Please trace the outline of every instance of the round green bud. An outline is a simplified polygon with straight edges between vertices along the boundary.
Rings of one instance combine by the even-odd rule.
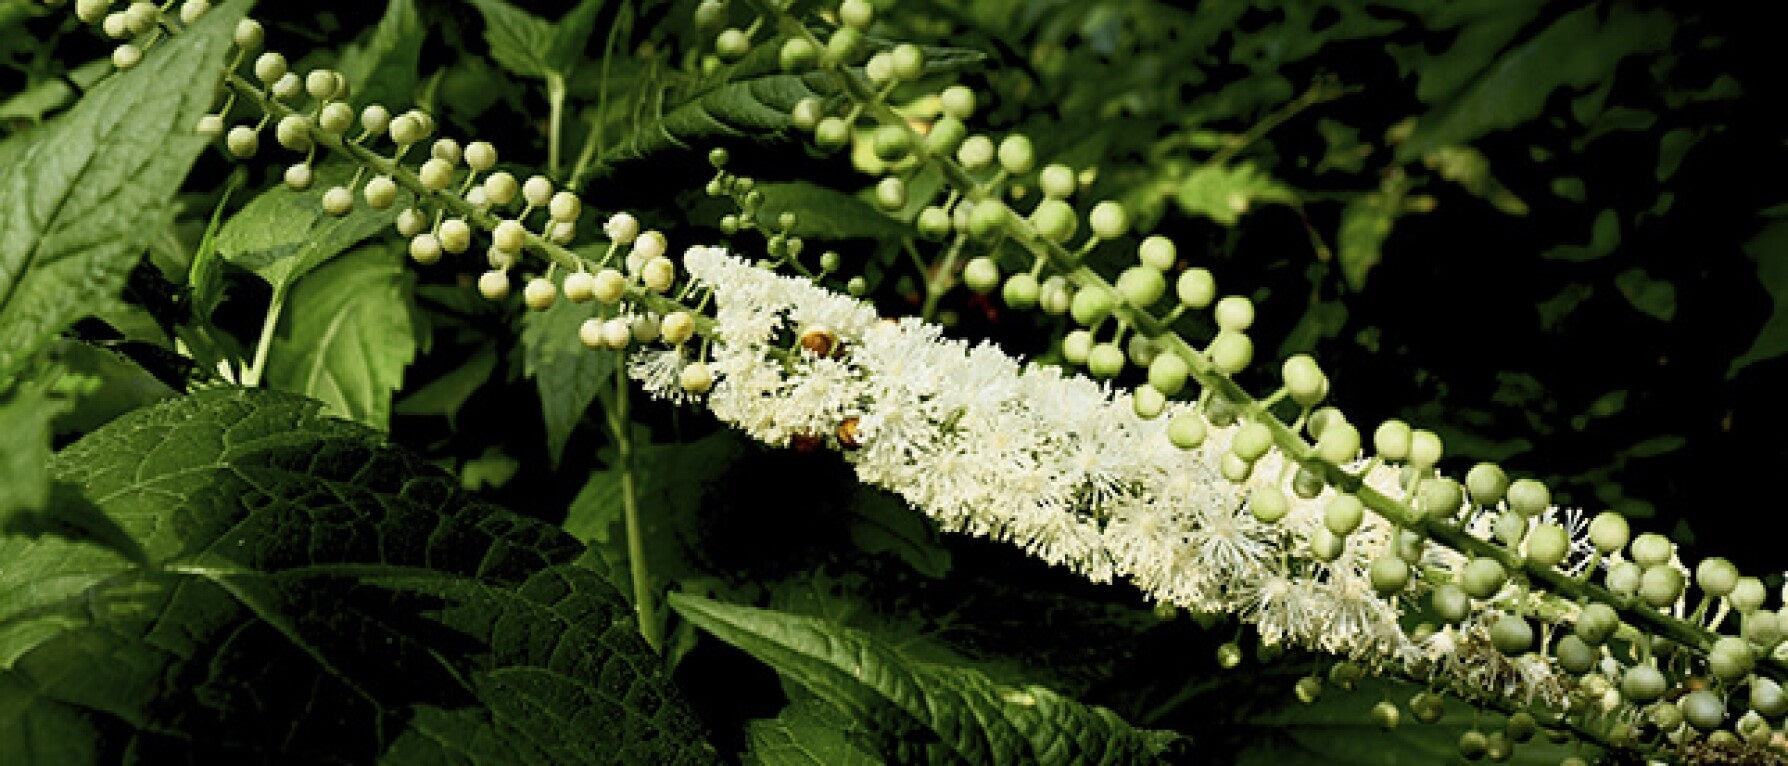
[[[1047,315],[1056,316],[1064,314],[1069,310],[1074,293],[1066,278],[1060,275],[1054,275],[1045,280],[1041,286],[1039,298],[1039,306]]]
[[[985,136],[977,134],[970,136],[963,140],[957,150],[957,159],[967,170],[980,170],[987,167],[994,161],[995,149],[992,140]]]
[[[1235,332],[1244,332],[1253,324],[1255,314],[1252,302],[1244,296],[1232,295],[1223,298],[1217,302],[1214,312],[1217,325],[1220,329]]]
[[[1667,538],[1655,533],[1643,533],[1633,540],[1630,546],[1630,551],[1633,561],[1644,567],[1650,567],[1660,565],[1669,561],[1674,547]]]
[[[838,12],[840,22],[848,27],[860,30],[866,29],[873,23],[875,16],[875,6],[868,0],[843,0],[839,7]]]
[[[851,137],[849,124],[842,118],[834,116],[829,116],[820,120],[816,126],[814,140],[817,147],[825,151],[836,151],[849,143]]]
[[[453,166],[438,158],[431,158],[423,163],[418,172],[418,177],[424,187],[430,190],[442,190],[451,184],[454,173]]]
[[[1052,199],[1045,199],[1033,210],[1029,217],[1030,222],[1044,238],[1059,244],[1067,242],[1077,230],[1078,218],[1072,207],[1062,200]]]
[[[1034,153],[1030,139],[1022,134],[1011,134],[1004,138],[998,145],[997,156],[1001,168],[1011,175],[1020,175],[1030,171],[1034,161]]]
[[[1788,713],[1788,696],[1778,682],[1768,678],[1760,678],[1752,681],[1750,686],[1749,701],[1750,708],[1766,718],[1774,719],[1779,718]]]
[[[953,85],[944,89],[940,95],[940,105],[945,115],[960,121],[965,121],[971,117],[976,107],[976,98],[974,92],[966,86],[958,85]]]
[[[896,176],[886,176],[879,181],[875,189],[875,197],[878,205],[883,209],[891,212],[899,210],[905,206],[907,199],[907,192],[904,180]]]
[[[1217,661],[1220,667],[1225,670],[1232,669],[1240,664],[1243,659],[1243,653],[1240,647],[1233,642],[1226,642],[1218,647],[1216,654]]]
[[[999,285],[1001,277],[997,263],[991,257],[977,257],[969,261],[964,268],[963,273],[964,282],[970,290],[978,294],[986,294]]]
[[[1344,538],[1356,530],[1363,521],[1364,506],[1353,494],[1336,494],[1324,508],[1324,527],[1338,537]]]
[[[1116,287],[1125,300],[1136,306],[1145,308],[1154,304],[1164,295],[1166,288],[1166,281],[1161,272],[1151,267],[1139,265],[1128,268],[1118,276]]]
[[[1511,549],[1519,547],[1527,534],[1529,527],[1527,519],[1513,512],[1506,512],[1497,514],[1492,529],[1493,537]]]
[[[1490,628],[1492,644],[1505,655],[1516,655],[1526,652],[1532,645],[1534,637],[1533,628],[1525,618],[1512,614],[1505,614]]]
[[[1399,709],[1394,703],[1381,700],[1371,708],[1370,715],[1375,725],[1385,731],[1394,730],[1399,724],[1401,715]]]
[[[1231,449],[1239,456],[1246,460],[1253,462],[1263,456],[1273,445],[1272,433],[1266,425],[1258,421],[1250,421],[1241,427],[1232,441]]]
[[[1441,477],[1426,479],[1421,485],[1419,494],[1420,506],[1425,514],[1445,519],[1450,519],[1457,514],[1463,502],[1463,495],[1460,486],[1450,478]]]
[[[1716,640],[1707,657],[1709,669],[1716,677],[1728,681],[1734,681],[1747,675],[1753,670],[1755,658],[1749,642],[1742,638],[1731,636],[1722,636]]]
[[[1468,760],[1477,760],[1483,758],[1488,749],[1488,739],[1483,733],[1475,730],[1470,730],[1461,734],[1457,742],[1457,748],[1462,757]]]
[[[368,206],[376,210],[386,210],[394,204],[399,191],[395,182],[390,176],[380,175],[369,180],[363,189],[363,196]]]
[[[1742,635],[1748,640],[1762,647],[1767,651],[1771,650],[1783,640],[1785,631],[1781,616],[1775,612],[1759,610],[1742,615]]]
[[[1320,438],[1321,434],[1329,425],[1347,422],[1346,418],[1340,410],[1331,406],[1326,406],[1317,409],[1311,413],[1307,420],[1306,429],[1313,438]]]
[[[1507,577],[1505,570],[1499,562],[1490,558],[1478,557],[1468,562],[1460,573],[1460,585],[1472,598],[1485,599],[1493,597],[1502,589]]]
[[[1524,710],[1515,712],[1505,720],[1504,731],[1508,739],[1518,742],[1526,742],[1532,739],[1538,730],[1537,719],[1530,713]]]
[[[1711,557],[1700,562],[1696,569],[1696,584],[1706,593],[1715,597],[1727,596],[1736,587],[1740,574],[1736,567],[1729,560],[1719,557]]]
[[[1096,378],[1109,378],[1114,377],[1122,371],[1126,362],[1125,355],[1122,349],[1115,344],[1110,342],[1095,345],[1090,351],[1087,362],[1088,371]]]
[[[1431,431],[1418,429],[1411,432],[1411,436],[1408,462],[1419,470],[1428,470],[1438,463],[1443,454],[1443,444],[1439,437]]]
[[[868,284],[866,279],[861,276],[854,276],[847,283],[847,292],[854,297],[861,297],[868,292]]]
[[[969,233],[977,239],[987,240],[1003,230],[1009,215],[1009,209],[997,199],[988,199],[975,204],[969,214]]]
[[[1416,694],[1411,699],[1409,705],[1413,715],[1422,723],[1431,724],[1436,722],[1443,717],[1445,710],[1445,703],[1444,698],[1437,694],[1425,691]]]
[[[1498,731],[1487,734],[1486,743],[1485,757],[1494,762],[1505,762],[1513,755],[1513,747],[1508,738],[1503,732]]]
[[[1064,359],[1074,364],[1084,364],[1089,357],[1094,340],[1090,331],[1083,329],[1077,329],[1064,336],[1062,342],[1062,351]]]
[[[283,55],[272,50],[261,54],[255,59],[253,70],[256,76],[263,84],[270,85],[289,71],[287,61]]]
[[[233,32],[233,41],[236,46],[246,51],[258,50],[264,41],[264,29],[259,22],[249,18],[239,20]]]
[[[1690,693],[1682,698],[1679,703],[1685,721],[1697,729],[1704,732],[1719,728],[1724,722],[1726,715],[1725,704],[1716,693],[1710,690],[1702,689]]]
[[[1586,673],[1595,666],[1599,658],[1599,652],[1576,635],[1566,635],[1557,642],[1554,652],[1564,670],[1573,674]]]
[[[1550,505],[1550,492],[1544,484],[1536,480],[1524,478],[1513,481],[1506,490],[1506,495],[1510,509],[1523,516],[1532,517],[1545,511]]]
[[[409,256],[420,265],[431,265],[438,262],[442,258],[443,248],[439,239],[435,234],[425,232],[412,237],[409,246]]]
[[[1665,608],[1675,604],[1682,593],[1685,584],[1683,573],[1665,563],[1646,568],[1642,574],[1639,593],[1643,600],[1654,607]]]
[[[923,141],[927,152],[934,155],[947,156],[957,151],[967,137],[967,129],[960,120],[945,116],[933,122]]]
[[[1623,515],[1613,511],[1603,511],[1592,520],[1588,529],[1589,538],[1598,551],[1605,555],[1619,550],[1627,545],[1630,533],[1629,526]]]
[[[751,44],[749,35],[742,30],[735,28],[728,28],[719,33],[715,41],[715,52],[722,61],[730,63],[737,61],[745,56],[750,50]]]
[[[1275,487],[1263,486],[1253,490],[1248,503],[1250,511],[1255,518],[1266,523],[1276,523],[1285,517],[1290,509],[1290,503],[1284,492]]]
[[[1306,406],[1312,406],[1326,391],[1326,378],[1316,362],[1309,354],[1297,354],[1287,359],[1282,365],[1281,372],[1287,391],[1293,399]]]
[[[813,67],[819,58],[820,51],[818,45],[806,37],[797,36],[786,39],[779,52],[779,64],[784,71],[794,73],[803,72]]]
[[[1554,523],[1542,523],[1533,529],[1527,540],[1527,556],[1529,560],[1546,567],[1556,566],[1563,561],[1569,553],[1570,543],[1568,532],[1564,527]]]
[[[335,186],[325,191],[321,201],[322,208],[326,214],[338,217],[346,215],[353,207],[353,194],[346,186]]]
[[[842,264],[842,257],[835,251],[828,250],[822,253],[819,260],[821,270],[828,273],[838,271]],[[788,246],[792,248],[800,243],[800,239],[789,240]]]
[[[1620,692],[1630,701],[1640,704],[1648,703],[1661,697],[1669,689],[1669,684],[1663,673],[1651,664],[1640,664],[1627,669],[1620,680]]]
[[[1403,559],[1393,555],[1384,555],[1372,562],[1369,574],[1374,589],[1381,597],[1389,597],[1402,591],[1408,584],[1410,577],[1410,566]]]
[[[1355,662],[1344,660],[1331,666],[1328,673],[1328,682],[1346,690],[1352,691],[1365,675],[1365,671]]]
[[[900,43],[890,53],[894,74],[897,79],[904,81],[913,81],[924,75],[925,58],[922,50],[916,45],[909,43]]]
[[[1128,229],[1129,219],[1127,211],[1121,203],[1115,201],[1107,200],[1095,204],[1089,214],[1089,225],[1095,237],[1108,240],[1123,236]]]
[[[1337,422],[1324,427],[1317,441],[1315,448],[1316,454],[1324,460],[1337,465],[1343,465],[1352,461],[1358,456],[1361,444],[1359,430],[1349,423]]]
[[[1232,375],[1238,373],[1247,367],[1252,358],[1253,348],[1251,339],[1244,333],[1224,330],[1218,332],[1206,351],[1214,366],[1223,373]]]
[[[816,127],[823,116],[823,106],[820,100],[814,97],[804,97],[796,102],[790,112],[790,124],[798,130],[811,131]]]
[[[1335,561],[1345,551],[1345,540],[1333,534],[1326,527],[1316,527],[1310,531],[1309,542],[1313,557],[1322,562],[1327,563]]]
[[[1159,416],[1164,409],[1167,402],[1166,396],[1152,386],[1144,384],[1135,388],[1132,394],[1133,408],[1138,417],[1147,420],[1151,420]]]
[[[1746,576],[1740,578],[1727,598],[1732,607],[1742,615],[1751,613],[1760,608],[1765,601],[1767,595],[1760,580],[1756,577]]]
[[[1077,292],[1073,297],[1070,308],[1070,315],[1082,326],[1092,326],[1110,315],[1115,303],[1114,296],[1108,291],[1100,287],[1088,287]]]
[[[1431,603],[1438,616],[1450,623],[1456,623],[1462,620],[1470,613],[1471,603],[1469,596],[1456,584],[1448,583],[1435,588],[1431,598]]]
[[[1321,679],[1315,676],[1306,676],[1298,680],[1294,686],[1294,694],[1303,704],[1312,704],[1320,697],[1323,687]]]
[[[1466,487],[1474,503],[1481,506],[1493,506],[1505,496],[1510,484],[1507,474],[1495,463],[1481,462],[1471,467],[1466,476]]]
[[[911,132],[905,125],[895,124],[886,124],[877,127],[872,136],[872,147],[877,157],[885,162],[895,162],[905,157],[911,150],[913,145]]]
[[[1177,263],[1177,250],[1172,240],[1160,235],[1151,235],[1143,240],[1138,247],[1138,256],[1141,263],[1163,272],[1170,270]]]
[[[313,168],[307,163],[296,163],[287,167],[282,178],[287,187],[297,191],[307,190],[312,184],[314,180]]]
[[[1190,368],[1186,361],[1176,353],[1169,352],[1157,354],[1148,364],[1148,379],[1151,385],[1169,396],[1178,394],[1184,387],[1190,373]]]
[[[1203,417],[1197,412],[1188,410],[1178,414],[1169,422],[1168,435],[1170,442],[1180,449],[1195,449],[1203,443],[1207,433],[1207,427]]]
[[[1216,287],[1213,276],[1208,270],[1201,268],[1190,268],[1181,273],[1176,282],[1176,295],[1181,303],[1196,310],[1209,306],[1215,297]]]
[[[867,42],[863,32],[856,28],[847,26],[836,29],[827,40],[826,55],[829,59],[840,64],[849,65],[857,62],[865,50]]]
[[[1620,596],[1632,596],[1637,594],[1643,573],[1643,569],[1636,563],[1629,561],[1624,561],[1616,564],[1608,569],[1604,576],[1604,584],[1613,593]]]
[[[952,222],[949,213],[939,206],[928,206],[920,211],[916,224],[919,233],[927,239],[935,241],[945,239],[952,229]]]
[[[1238,484],[1246,482],[1252,474],[1254,464],[1245,460],[1231,452],[1224,452],[1219,461],[1219,474],[1229,481]]]
[[[252,157],[258,150],[258,134],[254,128],[244,125],[231,127],[226,137],[226,147],[232,156],[241,159]]]
[[[1579,615],[1574,627],[1574,633],[1586,643],[1592,645],[1601,645],[1614,635],[1621,623],[1617,613],[1608,605],[1598,602],[1587,605]]]
[[[1378,455],[1384,459],[1394,461],[1405,460],[1408,456],[1411,444],[1412,431],[1405,421],[1393,419],[1382,422],[1376,429],[1373,436],[1374,446]]]
[[[1012,275],[1006,279],[1002,292],[1003,301],[1011,308],[1022,310],[1027,310],[1036,306],[1039,296],[1040,288],[1036,277],[1028,273],[1019,272]]]
[[[1046,199],[1064,199],[1072,195],[1077,187],[1077,181],[1073,170],[1065,165],[1059,164],[1051,164],[1046,166],[1039,172],[1038,181],[1039,187]]]
[[[1292,484],[1293,492],[1302,499],[1312,499],[1318,495],[1327,484],[1322,477],[1305,466],[1300,466],[1293,477]]]
[[[697,5],[694,15],[694,22],[697,28],[706,32],[710,32],[723,26],[727,20],[728,3],[723,0],[703,0]]]

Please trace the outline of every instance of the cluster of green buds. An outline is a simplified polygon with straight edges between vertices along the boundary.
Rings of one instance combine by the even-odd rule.
[[[159,4],[142,0],[125,3],[122,8],[112,0],[77,0],[74,9],[75,16],[84,23],[98,25],[104,36],[120,42],[114,47],[111,59],[115,67],[126,71],[140,63],[145,53],[168,34],[178,30],[164,17],[173,2]],[[195,23],[211,9],[211,3],[206,0],[186,0],[179,6],[178,17],[180,24],[189,26]]]

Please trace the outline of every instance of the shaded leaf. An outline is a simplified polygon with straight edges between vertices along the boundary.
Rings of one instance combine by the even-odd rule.
[[[55,413],[41,387],[34,384],[21,384],[0,392],[0,434],[6,434],[7,447],[0,451],[0,530],[8,520],[14,513],[39,511],[47,506],[50,490],[49,470],[51,423]]]
[[[1676,310],[1676,297],[1675,286],[1670,282],[1651,278],[1642,269],[1634,268],[1622,272],[1615,277],[1615,285],[1622,295],[1639,311],[1660,320],[1667,322],[1673,318]]]
[[[727,604],[673,592],[668,601],[685,619],[770,665],[790,681],[846,714],[853,721],[883,739],[881,756],[897,761],[946,760],[974,763],[1137,763],[1157,760],[1180,739],[1176,733],[1133,728],[1107,709],[1083,705],[1038,685],[1000,685],[976,670],[909,660],[871,635],[819,619]]]
[[[1744,246],[1744,250],[1757,264],[1758,281],[1772,298],[1772,311],[1747,351],[1731,362],[1726,377],[1731,378],[1751,364],[1780,356],[1788,352],[1788,220],[1772,220],[1761,228]]]
[[[382,431],[388,428],[392,393],[401,386],[405,370],[415,357],[417,343],[413,325],[415,312],[412,291],[415,277],[403,255],[385,247],[367,247],[336,258],[313,271],[291,291],[270,351],[266,377],[267,385],[322,400],[327,414],[351,419]]]
[[[553,528],[478,502],[455,489],[453,479],[359,425],[319,417],[317,404],[289,394],[256,390],[212,390],[131,414],[64,450],[51,466],[55,478],[84,488],[104,514],[140,541],[151,565],[141,567],[101,547],[68,540],[0,538],[0,644],[0,762],[99,762],[105,752],[128,752],[144,760],[436,763],[451,760],[539,763],[593,762],[700,763],[714,760],[694,719],[632,626],[618,593],[591,573],[571,565],[581,547]]]
[[[903,500],[889,493],[865,486],[859,486],[850,505],[849,537],[857,547],[868,553],[889,553],[898,557],[919,573],[932,578],[943,578],[951,568],[951,553],[944,548],[935,528],[928,518],[909,507]]]
[[[766,766],[876,766],[887,762],[874,754],[872,746],[861,741],[863,733],[854,730],[853,722],[839,710],[810,697],[803,697],[794,701],[774,719],[753,720],[747,724],[746,736],[748,745],[745,761]]]
[[[73,108],[31,138],[0,171],[0,281],[0,379],[11,377],[52,335],[83,315],[96,298],[117,295],[205,141],[191,132],[199,117],[210,108],[216,87],[216,73],[230,45],[230,34],[244,4],[222,3],[187,32],[151,49],[137,68],[106,78]]]
[[[719,431],[690,443],[634,443],[632,456],[634,496],[640,508],[647,567],[655,579],[676,581],[702,573],[685,552],[694,533],[703,493],[742,455],[745,446],[732,431]],[[627,560],[620,471],[607,468],[593,472],[570,505],[564,527],[571,535],[587,542],[610,563]]]
[[[404,104],[412,101],[419,70],[421,51],[426,32],[414,0],[389,0],[384,14],[365,43],[345,46],[335,68],[346,77],[355,101],[362,103]]]
[[[593,350],[581,344],[577,331],[584,321],[597,315],[597,304],[558,300],[545,311],[529,312],[522,319],[521,343],[525,373],[535,380],[546,430],[548,455],[556,467],[571,434],[601,389],[614,386],[614,366],[617,362],[617,352]]]
[[[497,365],[497,353],[493,342],[487,342],[471,355],[465,363],[433,380],[398,401],[394,406],[394,413],[408,415],[438,415],[446,417],[451,425],[456,422],[459,410],[472,395],[489,380]]]
[[[728,82],[696,94],[692,98],[642,122],[604,158],[610,164],[638,159],[668,149],[684,149],[723,140],[764,141],[782,134],[789,126],[789,112],[800,99],[812,96],[825,97],[835,92],[829,75],[814,72],[801,75],[771,74]]]
[[[782,212],[797,212],[793,235],[804,238],[833,239],[863,238],[884,239],[911,236],[912,230],[878,210],[860,198],[811,183],[796,182],[792,183],[761,183],[754,187],[762,191],[764,196],[760,216],[762,220],[774,222]],[[916,199],[925,195],[915,188],[910,194]]]
[[[1175,197],[1182,208],[1188,212],[1205,215],[1226,226],[1232,226],[1256,202],[1288,202],[1294,199],[1293,192],[1264,172],[1260,171],[1249,161],[1232,165],[1206,164],[1197,167],[1178,184]]]
[[[336,217],[322,211],[320,189],[347,182],[354,173],[352,164],[343,162],[319,167],[314,187],[300,192],[279,184],[258,195],[227,221],[214,242],[220,255],[229,263],[253,271],[278,291],[287,290],[306,274],[365,239],[391,225],[399,211],[409,207],[414,195],[403,189],[393,207],[380,212],[364,204],[356,204],[347,215]]]

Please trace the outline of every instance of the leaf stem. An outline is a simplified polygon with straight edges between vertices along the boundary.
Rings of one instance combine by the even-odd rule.
[[[620,475],[623,511],[634,606],[640,633],[655,652],[662,653],[662,630],[657,618],[640,520],[632,461],[632,449],[628,409],[630,388],[624,364],[615,364],[615,397],[607,417],[618,450],[614,467]]]
[[[260,385],[264,372],[271,343],[276,331],[286,298],[287,288],[283,284],[276,287],[264,318],[262,327],[250,366],[242,374],[239,381],[243,386],[252,387]]]

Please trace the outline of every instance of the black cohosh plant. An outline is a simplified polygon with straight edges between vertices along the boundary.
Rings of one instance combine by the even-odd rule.
[[[757,180],[733,172],[727,151],[713,149],[707,194],[734,206],[716,224],[724,235],[760,234],[762,257],[748,262],[643,226],[631,213],[588,210],[577,190],[503,164],[492,142],[443,136],[428,111],[356,101],[340,71],[294,71],[252,18],[239,22],[217,109],[193,126],[237,159],[288,151],[285,186],[315,193],[325,214],[397,209],[393,225],[418,269],[474,258],[480,295],[545,311],[561,300],[602,306],[576,333],[591,352],[617,354],[617,386],[632,378],[656,396],[705,403],[724,419],[765,442],[843,451],[867,480],[900,492],[951,529],[1007,539],[1096,580],[1131,579],[1155,602],[1204,614],[1232,614],[1257,628],[1265,645],[1296,645],[1342,658],[1291,689],[1306,704],[1371,672],[1411,679],[1428,687],[1405,704],[1387,699],[1358,714],[1385,728],[1440,718],[1448,695],[1509,714],[1498,731],[1467,730],[1457,748],[1467,759],[1505,760],[1540,731],[1660,758],[1725,753],[1779,760],[1788,666],[1777,654],[1788,627],[1788,608],[1772,603],[1760,579],[1715,556],[1692,561],[1661,534],[1635,533],[1621,514],[1557,508],[1546,485],[1484,462],[1456,478],[1437,472],[1446,450],[1437,434],[1395,419],[1363,428],[1327,402],[1331,381],[1312,356],[1294,355],[1280,367],[1280,387],[1256,397],[1232,379],[1255,364],[1255,305],[1244,295],[1223,292],[1210,269],[1188,264],[1171,238],[1137,232],[1123,203],[1081,199],[1091,171],[1040,160],[1026,135],[976,132],[980,94],[958,83],[935,92],[936,118],[911,120],[891,102],[896,90],[927,78],[927,53],[917,45],[873,39],[874,5],[848,0],[814,18],[754,0],[747,27],[728,26],[739,14],[724,0],[702,0],[693,21],[712,35],[716,68],[769,45],[782,71],[828,75],[838,94],[795,101],[787,122],[827,153],[862,142],[884,169],[869,196],[937,249],[921,262],[923,320],[959,285],[1015,309],[1066,318],[1059,359],[1101,383],[1012,361],[976,382],[1045,410],[1067,400],[1109,408],[1137,462],[1188,466],[1160,481],[1089,464],[1066,501],[1048,494],[1047,446],[1014,429],[1009,480],[997,492],[1035,492],[1087,539],[1064,543],[1061,530],[1011,518],[949,515],[976,487],[925,488],[899,461],[945,459],[931,452],[888,454],[880,446],[929,434],[948,442],[977,405],[963,402],[902,434],[891,412],[927,407],[941,396],[888,403],[914,390],[891,356],[943,376],[961,356],[986,365],[1006,358],[961,351],[915,323],[872,322],[873,312],[823,286],[861,297],[871,286],[830,250],[815,257],[795,233],[799,211],[767,217]],[[171,5],[78,1],[73,12],[118,41],[111,60],[122,71],[209,11],[203,0]],[[665,646],[644,557],[640,512],[624,492],[634,606],[647,643]],[[1109,554],[1152,535],[1203,555],[1203,561]],[[1188,521],[1131,517],[1119,507],[1167,508],[1190,497],[1201,505]],[[1133,248],[1134,264],[1108,275],[1086,264],[1097,248]],[[315,189],[325,153],[354,165],[346,183]],[[626,395],[610,418],[626,466]],[[1215,660],[1224,669],[1243,662],[1241,646],[1224,643]],[[1184,318],[1203,312],[1216,332],[1197,340]],[[239,380],[257,383],[268,338]],[[920,172],[936,172],[944,188],[917,192]]]

